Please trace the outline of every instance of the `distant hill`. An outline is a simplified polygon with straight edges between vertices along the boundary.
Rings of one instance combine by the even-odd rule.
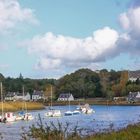
[[[93,71],[90,69],[80,69],[72,73],[64,75],[64,76],[57,80],[55,79],[35,79],[25,78],[21,75],[17,78],[9,78],[11,77],[5,78],[1,73],[0,75],[0,79],[3,83],[3,87],[5,95],[8,91],[17,91],[22,92],[22,88],[23,84],[25,86],[25,90],[31,93],[35,90],[42,90],[46,92],[47,89],[50,90],[49,85],[53,85],[54,89],[54,94],[57,98],[61,93],[71,93],[77,98],[85,98],[102,97],[106,97],[111,98],[115,96],[122,96],[126,95],[131,91],[140,91],[140,81],[134,82],[128,82],[128,78],[131,76],[140,78],[140,70],[134,71],[118,71],[112,70],[108,71],[107,69],[97,70],[99,71]]]

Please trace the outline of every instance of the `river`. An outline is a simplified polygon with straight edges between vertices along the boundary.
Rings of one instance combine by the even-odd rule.
[[[55,125],[58,121],[63,123],[64,124],[67,122],[69,122],[73,128],[76,125],[80,126],[78,127],[86,130],[89,132],[100,132],[104,131],[112,126],[115,130],[126,127],[129,124],[133,124],[139,122],[140,122],[140,106],[111,106],[97,105],[93,105],[95,106],[91,106],[96,112],[92,114],[88,115],[84,114],[75,115],[71,116],[63,116],[59,118],[49,118],[44,116],[44,115],[47,110],[47,108],[43,110],[35,111],[31,111],[31,112],[34,117],[35,118],[31,121],[19,121],[12,123],[5,123],[7,124],[0,123],[0,133],[1,133],[4,140],[7,140],[12,139],[17,140],[21,139],[21,133],[23,132],[23,128],[27,130],[29,129],[29,126],[33,125],[31,124],[36,124],[38,120],[38,115],[39,113],[41,117],[44,124],[45,123],[54,122]],[[56,106],[53,108],[58,109],[60,109],[62,113],[70,109],[69,108],[69,106]],[[76,106],[72,105],[70,108],[71,110],[75,110],[76,108]],[[1,140],[1,135],[0,138]]]

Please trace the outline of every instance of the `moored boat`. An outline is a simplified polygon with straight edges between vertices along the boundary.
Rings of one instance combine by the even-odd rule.
[[[24,120],[28,120],[26,121],[30,120],[33,120],[34,118],[31,113],[25,113],[23,119]]]
[[[65,116],[69,116],[73,115],[73,112],[69,110],[70,111],[66,111],[64,114]]]
[[[50,110],[44,114],[46,115],[44,116],[51,117],[61,117],[62,114],[61,114],[60,110]]]
[[[79,110],[75,110],[74,112],[73,110],[73,115],[77,115],[81,113]]]
[[[79,109],[82,113],[87,114],[95,113],[95,110],[91,109],[93,108],[90,108],[89,104],[86,104],[81,106],[80,105]]]
[[[16,117],[13,112],[8,112],[6,113],[5,113],[4,117],[7,123],[8,122],[12,122],[16,121]]]
[[[51,104],[50,108],[45,114],[45,116],[50,117],[61,117],[62,115],[60,110],[52,109],[52,85],[51,88]]]

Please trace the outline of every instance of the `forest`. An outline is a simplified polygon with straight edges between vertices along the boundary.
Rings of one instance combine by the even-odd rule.
[[[44,91],[46,97],[49,91],[50,93],[49,89],[50,85],[52,85],[54,90],[54,94],[56,98],[58,97],[60,93],[72,93],[75,98],[84,98],[105,97],[112,98],[115,96],[126,96],[130,91],[137,92],[135,91],[140,91],[140,79],[137,79],[137,80],[133,82],[128,80],[128,71],[119,71],[111,70],[109,71],[105,69],[103,69],[99,71],[93,71],[89,69],[80,69],[74,72],[75,73],[68,74],[58,79],[46,79],[48,78],[40,79],[36,79],[24,78],[21,73],[18,78],[4,77],[1,73],[0,76],[0,80],[3,84],[3,90],[5,95],[9,92],[22,92],[22,87],[24,84],[25,90],[25,91],[30,93],[31,94],[32,94],[34,90],[40,90]]]

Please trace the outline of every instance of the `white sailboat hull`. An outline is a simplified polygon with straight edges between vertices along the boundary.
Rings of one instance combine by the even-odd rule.
[[[12,112],[8,112],[7,114],[6,112],[4,117],[6,120],[6,122],[12,122],[16,121],[16,117]]]
[[[34,118],[31,113],[25,113],[23,120],[33,120]]]
[[[60,110],[51,110],[47,112],[46,111],[45,116],[50,117],[61,117],[62,115]]]

